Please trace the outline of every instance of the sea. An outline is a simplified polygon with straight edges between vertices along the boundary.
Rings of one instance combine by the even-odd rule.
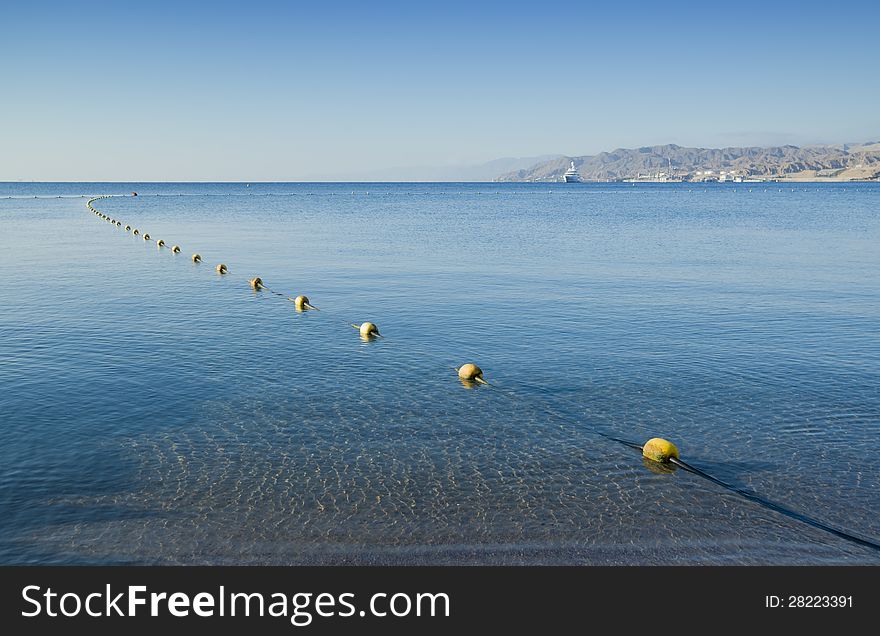
[[[880,564],[880,550],[852,538],[880,542],[880,183],[765,183],[724,184],[582,183],[1,183],[0,192],[0,564],[565,564],[634,565]],[[654,436],[676,444],[683,466],[644,460],[638,447]],[[455,370],[464,363],[478,364],[488,385],[462,383]],[[374,321],[383,337],[363,341],[352,326]],[[298,312],[290,298],[304,294],[318,310]],[[92,206],[122,225],[111,224],[86,209],[89,198],[102,195]]]

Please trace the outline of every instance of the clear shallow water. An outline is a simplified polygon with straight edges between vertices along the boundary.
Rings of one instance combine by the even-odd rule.
[[[880,470],[875,459],[880,418],[880,212],[878,184],[767,186],[455,184],[0,184],[0,561],[7,563],[880,563],[878,554],[754,504],[682,470],[658,475],[633,450],[597,435],[596,430],[640,443],[655,435],[673,439],[689,462],[737,486],[863,536],[880,537]],[[89,215],[80,194],[127,193],[135,189],[142,196],[97,201],[97,208],[184,250],[178,257]],[[273,290],[307,294],[322,311],[298,315],[284,299],[250,290],[245,279],[259,275]],[[465,389],[452,368],[467,360],[479,363],[496,388]],[[387,338],[363,344],[348,323],[374,320]],[[227,278],[213,274],[218,261],[230,266]]]

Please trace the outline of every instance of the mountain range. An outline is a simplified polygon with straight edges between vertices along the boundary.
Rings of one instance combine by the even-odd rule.
[[[703,179],[705,174],[717,175],[722,171],[744,177],[778,178],[800,180],[823,178],[839,180],[860,179],[874,179],[880,177],[880,141],[854,144],[819,145],[799,147],[792,145],[765,147],[692,148],[671,144],[630,149],[619,148],[613,151],[590,155],[569,157],[560,155],[537,163],[529,167],[511,170],[496,176],[495,181],[558,181],[573,161],[583,180],[619,180],[664,174],[668,176],[689,179]]]

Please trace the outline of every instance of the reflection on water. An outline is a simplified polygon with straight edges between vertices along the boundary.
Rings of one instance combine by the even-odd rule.
[[[255,184],[258,196],[242,196],[238,185],[102,186],[3,185],[0,191],[4,249],[0,257],[0,405],[5,419],[0,434],[0,558],[3,562],[342,563],[879,563],[877,554],[742,499],[688,472],[657,464],[602,434],[640,442],[656,435],[674,440],[688,461],[723,480],[862,535],[877,537],[880,469],[871,455],[880,417],[878,312],[878,187],[824,186],[813,192],[736,192],[728,187],[505,186],[488,197],[484,185],[371,185],[369,198],[354,186]],[[88,215],[81,199],[4,199],[4,189],[51,188],[88,192],[139,190],[140,197],[96,202],[108,214],[183,248],[183,258]],[[322,311],[298,313],[288,299],[246,285],[257,274],[271,290],[309,297]],[[456,367],[478,361],[493,386],[469,386],[457,378]],[[384,337],[363,342],[350,324],[375,320]],[[213,272],[220,261],[230,269],[224,277]]]
[[[643,457],[642,462],[643,466],[652,473],[660,475],[667,475],[672,474],[678,470],[677,466],[671,463],[661,463],[657,461]]]

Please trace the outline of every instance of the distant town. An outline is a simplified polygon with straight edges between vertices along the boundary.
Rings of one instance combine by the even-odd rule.
[[[880,170],[872,177],[867,179],[861,176],[850,179],[842,179],[838,178],[846,171],[843,167],[810,171],[805,171],[809,174],[795,173],[767,176],[751,175],[748,171],[700,170],[693,172],[676,173],[658,172],[650,174],[638,174],[633,178],[619,179],[625,182],[731,182],[761,182],[785,180],[791,181],[798,180],[826,179],[831,180],[880,180]],[[859,164],[855,168],[860,169],[863,165]]]

